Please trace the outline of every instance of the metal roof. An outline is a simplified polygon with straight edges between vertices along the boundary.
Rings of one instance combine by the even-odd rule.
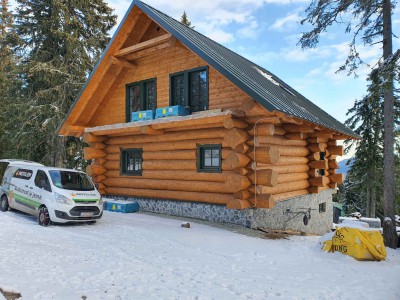
[[[280,79],[270,72],[234,52],[212,40],[198,32],[184,25],[178,21],[154,8],[138,0],[133,2],[129,12],[135,4],[152,19],[204,60],[223,75],[240,88],[261,105],[270,111],[276,110],[295,117],[321,125],[324,127],[358,138],[360,137],[343,124],[318,107]]]

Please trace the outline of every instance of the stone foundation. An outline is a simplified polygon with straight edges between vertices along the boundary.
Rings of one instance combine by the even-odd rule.
[[[219,223],[230,223],[239,225],[254,229],[259,227],[262,228],[299,231],[309,233],[322,235],[331,230],[333,219],[332,194],[337,191],[329,189],[317,194],[310,194],[289,199],[277,202],[276,206],[271,209],[259,209],[231,210],[222,205],[215,205],[202,203],[134,197],[126,197],[107,195],[107,198],[122,200],[137,201],[141,211],[199,219]],[[320,212],[320,203],[322,210],[325,206],[325,211]],[[307,216],[305,221],[304,216]]]

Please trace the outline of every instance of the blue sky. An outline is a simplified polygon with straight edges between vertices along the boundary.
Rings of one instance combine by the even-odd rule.
[[[302,50],[297,43],[301,33],[308,29],[298,23],[311,0],[181,0],[177,1],[167,0],[143,0],[148,4],[179,20],[184,10],[197,31],[202,33],[265,68],[279,77],[317,105],[343,123],[346,119],[346,112],[354,103],[354,99],[361,99],[366,90],[366,76],[371,68],[366,67],[359,70],[359,78],[349,77],[344,73],[334,74],[339,66],[344,62],[348,52],[348,46],[351,36],[344,34],[344,28],[332,27],[321,39],[320,43],[316,49],[308,50]],[[364,59],[373,66],[376,62],[381,53],[380,44],[373,47],[364,47],[360,44],[359,48]],[[120,22],[131,2],[127,0],[108,0],[109,5],[114,8]],[[399,9],[393,16],[393,29],[400,28],[400,22]],[[394,45],[396,50],[400,46],[399,39],[395,38]]]

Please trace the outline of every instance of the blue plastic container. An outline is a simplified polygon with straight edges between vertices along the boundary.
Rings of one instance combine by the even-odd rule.
[[[135,212],[139,210],[139,204],[136,202],[129,201],[115,200],[107,200],[107,204],[106,209],[108,211],[116,212],[129,213]]]
[[[155,111],[153,110],[145,110],[147,111],[142,111],[132,112],[131,117],[131,122],[142,121],[151,120],[155,118]]]
[[[156,118],[160,118],[174,116],[183,116],[190,115],[190,110],[183,106],[177,105],[175,106],[164,107],[158,108],[156,110]]]

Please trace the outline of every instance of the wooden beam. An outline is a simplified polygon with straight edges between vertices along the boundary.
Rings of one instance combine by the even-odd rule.
[[[116,52],[115,56],[118,57],[124,56],[135,52],[155,46],[169,40],[172,36],[171,34],[165,34],[165,35],[151,39],[147,41],[122,49]]]
[[[120,58],[117,58],[112,56],[108,58],[111,62],[111,64],[112,64],[127,68],[128,69],[136,69],[137,65],[135,62],[130,62],[124,59]]]
[[[167,42],[165,43],[164,43],[139,51],[124,57],[129,60],[134,60],[140,58],[158,51],[171,46],[172,45],[168,42]]]

